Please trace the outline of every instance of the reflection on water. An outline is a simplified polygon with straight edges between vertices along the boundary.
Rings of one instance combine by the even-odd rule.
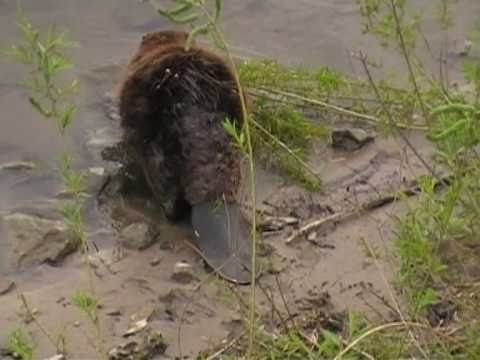
[[[71,37],[81,45],[72,52],[76,65],[75,74],[81,81],[80,108],[74,125],[71,130],[71,144],[80,167],[102,166],[96,149],[86,146],[90,135],[103,128],[115,128],[116,124],[105,115],[105,94],[113,89],[119,78],[122,64],[128,59],[137,45],[142,33],[156,29],[168,27],[168,23],[157,15],[147,2],[129,0],[23,0],[22,5],[36,26],[44,27],[52,23],[69,30]],[[287,63],[324,64],[343,70],[359,73],[359,67],[351,62],[348,52],[359,48],[366,50],[371,58],[381,58],[385,66],[400,69],[403,65],[401,59],[378,48],[373,40],[361,35],[361,27],[354,0],[228,0],[225,14],[225,28],[232,47],[239,56],[263,56],[276,57]],[[39,161],[41,167],[33,174],[0,174],[0,210],[17,206],[20,201],[50,197],[59,189],[53,182],[55,158],[62,148],[53,126],[36,115],[25,100],[24,94],[15,84],[22,76],[21,67],[2,61],[0,65],[2,76],[0,80],[0,108],[4,109],[0,122],[0,161],[31,159]],[[461,19],[450,33],[450,40],[462,40],[480,13],[480,2],[476,0],[461,0],[457,6],[456,17]],[[0,0],[0,17],[1,45],[14,43],[17,35],[14,24],[16,0]],[[423,29],[435,50],[443,39],[433,20],[435,14],[433,1],[427,0],[415,0],[415,7],[426,19]]]

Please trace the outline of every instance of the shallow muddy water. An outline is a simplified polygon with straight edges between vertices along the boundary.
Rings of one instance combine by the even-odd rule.
[[[69,31],[71,38],[80,45],[72,51],[76,75],[81,83],[78,112],[68,138],[69,149],[75,154],[76,165],[80,168],[108,167],[100,156],[101,148],[118,138],[118,128],[109,98],[120,78],[122,67],[137,47],[143,33],[171,26],[157,15],[148,3],[132,0],[22,0],[22,6],[35,25],[43,27],[53,23]],[[224,23],[234,54],[239,57],[274,57],[285,63],[313,66],[322,64],[361,76],[360,68],[349,56],[350,51],[365,50],[372,59],[382,60],[386,68],[405,69],[402,60],[397,56],[378,47],[375,40],[363,36],[355,0],[226,0]],[[286,296],[295,303],[326,290],[340,307],[354,306],[367,311],[373,305],[382,317],[389,313],[372,293],[377,291],[387,298],[391,291],[383,280],[391,275],[387,263],[379,265],[385,273],[380,275],[365,254],[364,238],[372,242],[375,250],[383,254],[388,253],[392,207],[388,212],[375,213],[318,236],[318,240],[287,247],[281,239],[273,244],[285,272],[284,287],[292,290]],[[40,118],[31,108],[24,93],[16,84],[22,77],[22,68],[1,59],[0,86],[0,164],[20,160],[34,161],[37,165],[33,170],[0,171],[0,214],[14,210],[45,215],[52,211],[51,202],[61,189],[55,167],[56,160],[63,147],[52,124]],[[331,190],[329,196],[306,196],[294,187],[286,187],[279,191],[281,181],[267,173],[260,172],[258,188],[259,197],[279,205],[304,201],[298,210],[302,222],[314,218],[328,206],[340,211],[372,190],[390,189],[397,179],[419,173],[421,169],[397,141],[380,139],[366,149],[352,155],[338,154],[322,145],[315,149],[313,163],[323,170],[322,176]],[[166,224],[161,239],[174,243],[166,249],[155,246],[143,252],[130,252],[117,264],[116,275],[105,273],[99,283],[99,295],[108,309],[120,309],[125,316],[117,319],[105,316],[108,345],[114,345],[128,326],[128,317],[148,305],[155,305],[179,286],[169,277],[176,261],[188,260],[200,274],[204,272],[202,263],[190,248],[176,243],[189,236],[188,230]],[[79,256],[74,256],[62,267],[39,266],[18,273],[5,266],[8,239],[0,221],[0,275],[7,275],[16,281],[16,290],[27,294],[34,306],[40,310],[40,319],[56,333],[62,330],[51,314],[59,314],[73,339],[70,350],[79,359],[92,357],[92,348],[73,325],[81,316],[70,306],[60,306],[59,299],[69,295],[87,282]],[[190,355],[207,348],[228,336],[239,315],[232,308],[218,301],[221,285],[211,281],[204,291],[196,293],[192,313],[183,328],[185,340],[181,347],[176,341],[178,320],[156,318],[169,344],[167,354],[172,357],[181,352]],[[461,45],[473,24],[480,16],[480,2],[476,0],[459,0],[455,13],[456,25],[449,35],[449,46],[453,49]],[[89,234],[103,252],[117,248],[115,234],[95,203],[90,202],[86,216]],[[6,46],[18,40],[15,26],[16,0],[0,0],[0,46]],[[16,291],[0,297],[0,344],[18,323]],[[417,11],[427,19],[423,29],[435,50],[445,38],[434,22],[434,0],[414,1]],[[183,306],[192,296],[177,295],[161,301],[162,306]],[[53,355],[51,347],[36,333],[41,356]],[[413,141],[426,153],[428,148],[419,134],[412,134]],[[366,285],[369,301],[353,296]],[[460,61],[453,56],[450,63],[452,78]],[[435,72],[434,62],[423,48],[422,53]],[[98,188],[101,180],[92,176],[92,188]],[[161,258],[160,266],[152,267],[150,261]],[[350,185],[358,183],[356,193],[352,195]],[[81,331],[88,331],[88,324],[81,323]]]

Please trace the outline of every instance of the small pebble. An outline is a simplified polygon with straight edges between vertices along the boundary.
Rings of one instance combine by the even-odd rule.
[[[111,316],[121,316],[122,314],[121,310],[117,309],[113,309],[111,310],[107,312],[106,311],[106,315]]]
[[[151,266],[154,267],[160,264],[161,260],[161,258],[155,258],[151,260],[150,263]]]
[[[66,360],[66,357],[62,354],[58,354],[51,357],[43,360]]]
[[[175,281],[182,284],[188,284],[195,280],[195,277],[193,273],[193,269],[191,265],[186,262],[182,261],[175,264],[174,271],[171,278]]]

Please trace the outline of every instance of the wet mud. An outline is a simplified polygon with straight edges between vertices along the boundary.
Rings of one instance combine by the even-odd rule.
[[[78,167],[88,170],[88,191],[91,195],[85,213],[87,237],[92,245],[91,259],[95,267],[94,283],[101,306],[99,311],[106,348],[111,349],[125,342],[125,334],[140,321],[147,319],[149,329],[160,332],[167,347],[157,358],[194,357],[198,352],[218,349],[242,334],[242,302],[249,289],[229,285],[211,274],[190,244],[193,234],[188,224],[170,224],[150,195],[134,178],[116,177],[119,169],[114,153],[105,161],[105,150],[119,141],[121,135],[115,95],[124,67],[135,50],[143,33],[168,27],[167,22],[157,17],[147,3],[120,0],[90,1],[29,0],[21,2],[34,23],[43,26],[53,22],[67,28],[81,46],[74,50],[75,72],[82,84],[79,113],[68,139]],[[297,319],[314,319],[326,326],[338,326],[337,315],[350,308],[363,312],[372,320],[388,321],[397,319],[403,306],[391,285],[396,268],[391,249],[395,219],[407,206],[407,202],[392,202],[363,212],[361,208],[390,192],[410,187],[414,178],[426,171],[401,141],[376,134],[375,138],[354,151],[335,149],[325,143],[316,143],[310,162],[323,178],[325,185],[323,193],[310,193],[261,168],[257,169],[258,208],[262,211],[263,236],[259,260],[268,270],[259,281],[258,308],[267,326],[272,329],[283,326],[271,309],[286,310]],[[40,119],[29,106],[21,89],[14,84],[22,77],[21,68],[1,60],[0,106],[6,110],[0,119],[0,164],[22,161],[33,162],[36,166],[0,169],[0,348],[15,328],[25,327],[37,344],[35,359],[52,357],[56,350],[33,322],[25,323],[20,294],[24,294],[38,321],[55,337],[65,336],[69,359],[95,359],[95,330],[70,299],[74,292],[88,287],[88,279],[80,253],[76,252],[55,263],[43,262],[19,269],[10,262],[18,254],[11,248],[13,230],[6,216],[17,213],[28,215],[29,224],[51,224],[60,218],[56,209],[62,188],[56,172],[56,158],[62,149],[53,125]],[[225,10],[225,28],[237,57],[276,57],[285,63],[324,64],[356,74],[361,70],[349,60],[347,53],[360,47],[381,58],[387,67],[402,68],[399,59],[384,53],[373,41],[360,35],[360,21],[352,1],[241,1],[232,1]],[[460,2],[456,16],[463,18],[454,29],[452,38],[461,41],[480,12],[480,4],[473,0]],[[0,2],[1,45],[16,41],[14,23],[16,2],[5,0]],[[136,225],[133,238],[145,237],[146,247],[126,247],[121,239],[132,235],[121,231],[132,224],[146,224],[148,228]],[[425,158],[433,151],[420,133],[405,132]],[[436,34],[433,20],[427,22],[434,47],[443,40]],[[298,231],[316,221],[330,217],[334,219],[302,232]],[[44,229],[39,226],[31,231],[40,239]],[[335,123],[336,127],[358,127],[358,124]],[[419,6],[428,8],[430,1],[418,1]],[[458,63],[451,61],[453,78]]]

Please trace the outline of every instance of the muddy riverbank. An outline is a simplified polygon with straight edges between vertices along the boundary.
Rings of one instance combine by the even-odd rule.
[[[330,223],[286,245],[286,240],[300,227],[320,218],[352,210],[382,193],[405,185],[424,170],[400,140],[384,139],[378,134],[375,140],[353,153],[334,150],[327,144],[317,143],[310,161],[321,173],[326,185],[325,194],[311,194],[259,168],[258,183],[259,207],[277,217],[295,217],[298,222],[266,237],[263,260],[271,269],[261,280],[261,286],[277,295],[281,288],[291,312],[301,315],[316,307],[327,312],[337,312],[350,308],[365,312],[372,320],[392,320],[398,317],[394,293],[389,281],[395,272],[395,261],[389,253],[394,217],[405,205],[394,203],[356,217]],[[100,313],[107,348],[119,345],[126,331],[137,321],[147,318],[151,327],[161,332],[167,345],[166,357],[173,358],[180,354],[191,357],[201,351],[211,350],[239,335],[242,317],[238,299],[244,298],[245,288],[233,288],[208,274],[202,262],[186,241],[192,235],[188,226],[174,226],[157,217],[155,206],[142,197],[109,202],[108,212],[100,207],[96,197],[92,196],[88,203],[86,216],[88,238],[98,246],[95,284],[102,307]],[[40,247],[58,218],[54,208],[61,189],[55,167],[62,145],[57,139],[53,124],[43,121],[30,107],[23,92],[15,83],[22,78],[22,68],[1,60],[0,107],[5,110],[0,119],[0,165],[21,160],[35,165],[0,169],[0,346],[19,325],[28,329],[37,344],[36,360],[54,355],[55,349],[32,322],[25,324],[18,294],[24,293],[39,322],[55,336],[64,335],[71,359],[96,359],[93,343],[94,329],[69,299],[76,290],[87,287],[87,278],[79,253],[72,253],[60,262],[42,261],[71,252],[64,242],[56,249]],[[119,132],[113,96],[124,65],[133,52],[144,32],[169,27],[168,23],[156,15],[147,3],[130,0],[79,1],[75,0],[28,0],[21,3],[36,26],[54,23],[69,30],[70,36],[81,45],[71,53],[76,65],[74,71],[81,83],[79,110],[69,140],[78,168],[89,169],[89,191],[95,196],[113,165],[101,159],[101,150],[118,139]],[[390,68],[403,69],[401,60],[376,46],[374,40],[361,36],[360,21],[353,0],[319,1],[238,0],[229,2],[225,15],[225,27],[235,54],[240,57],[274,57],[285,63],[323,64],[358,75],[361,69],[349,59],[348,52],[362,48]],[[142,251],[125,248],[119,241],[116,223],[154,222],[160,227],[154,244]],[[461,18],[450,35],[451,49],[464,41],[467,31],[480,14],[480,4],[475,0],[461,0],[455,17]],[[16,1],[0,0],[0,46],[17,41],[14,23]],[[425,31],[431,39],[433,48],[438,47],[443,37],[434,24],[430,1],[416,1],[427,18]],[[427,156],[431,150],[421,134],[410,132],[409,136],[421,153]],[[193,277],[181,281],[173,275],[181,262],[189,264]],[[267,320],[272,306],[264,292],[259,292],[259,308]],[[17,239],[26,235],[32,242],[19,249]],[[459,62],[453,57],[450,65],[453,78]]]

